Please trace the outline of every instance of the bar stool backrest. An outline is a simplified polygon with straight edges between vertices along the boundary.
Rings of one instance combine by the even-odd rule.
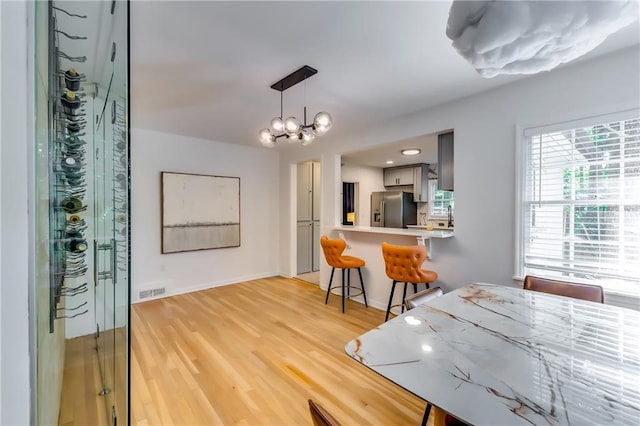
[[[427,251],[426,246],[419,245],[411,246],[397,246],[382,242],[382,251],[385,264],[385,270],[386,274],[390,279],[401,282],[419,283],[424,282],[423,278],[422,265],[427,257]]]
[[[325,235],[323,235],[320,240],[321,245],[324,253],[325,258],[329,266],[336,268],[343,268],[343,264],[341,258],[344,251],[346,247],[346,242],[341,239],[330,239]]]

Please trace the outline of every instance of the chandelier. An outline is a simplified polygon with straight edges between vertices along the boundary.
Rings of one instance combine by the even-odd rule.
[[[316,74],[317,70],[306,65],[293,72],[272,85],[271,88],[280,92],[281,97],[280,102],[280,115],[272,119],[269,128],[264,128],[259,131],[259,138],[261,143],[268,147],[273,147],[278,139],[284,137],[291,143],[300,142],[304,147],[312,142],[316,136],[321,136],[330,130],[332,126],[332,119],[329,113],[325,112],[320,112],[316,114],[312,123],[307,124],[306,104],[304,108],[302,124],[297,118],[293,116],[283,119],[283,92],[289,88],[299,83]]]

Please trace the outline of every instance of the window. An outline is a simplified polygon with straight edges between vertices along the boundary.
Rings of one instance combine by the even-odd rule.
[[[451,217],[453,217],[454,201],[454,191],[442,191],[437,188],[437,179],[429,179],[429,210],[428,219],[447,219],[449,212],[449,206],[451,206]]]
[[[638,293],[640,289],[640,120],[640,111],[635,110],[613,115],[540,128],[524,129],[519,148],[517,225],[516,276],[539,275],[571,281],[590,282],[621,293]]]

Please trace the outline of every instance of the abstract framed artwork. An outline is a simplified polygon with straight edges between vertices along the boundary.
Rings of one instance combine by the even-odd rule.
[[[166,172],[161,172],[162,198],[162,216],[161,253],[170,253],[240,246],[240,177],[232,177]]]

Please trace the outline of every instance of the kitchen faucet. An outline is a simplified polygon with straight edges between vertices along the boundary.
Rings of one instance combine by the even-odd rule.
[[[451,205],[448,205],[448,223],[447,227],[452,229],[453,225],[452,209]]]

